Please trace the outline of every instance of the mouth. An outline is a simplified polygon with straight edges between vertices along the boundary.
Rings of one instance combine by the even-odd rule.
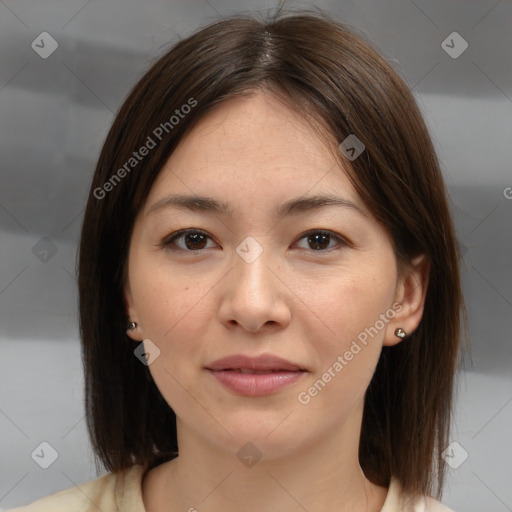
[[[279,372],[304,372],[308,370],[300,365],[284,359],[280,357],[268,354],[264,354],[254,357],[243,354],[235,354],[217,360],[207,365],[205,368],[212,371],[229,371],[243,373],[265,374]]]
[[[249,397],[253,397],[264,396],[274,394],[287,387],[296,384],[307,372],[303,370],[257,370],[241,368],[239,369],[207,370],[214,378],[218,382],[227,390],[232,393]]]
[[[246,368],[235,368],[237,369],[230,368],[232,369],[214,370],[211,371],[226,371],[245,374],[261,374],[282,373],[299,372],[306,371],[301,369],[293,370],[280,369],[270,370],[257,370]]]
[[[204,368],[226,389],[238,395],[243,395],[253,397],[268,395],[276,393],[281,390],[298,382],[308,370],[300,365],[273,355],[265,354],[253,357],[242,354],[238,354],[219,359]]]

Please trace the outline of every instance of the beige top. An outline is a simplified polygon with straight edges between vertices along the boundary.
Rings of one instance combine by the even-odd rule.
[[[145,467],[141,465],[135,465],[124,472],[110,473],[99,478],[59,492],[35,501],[25,506],[7,511],[8,512],[98,512],[99,509],[103,512],[145,512],[141,487]],[[401,491],[400,484],[396,479],[392,479],[389,487],[387,496],[381,512],[454,512],[434,499],[429,497],[418,501],[406,511],[397,507]]]

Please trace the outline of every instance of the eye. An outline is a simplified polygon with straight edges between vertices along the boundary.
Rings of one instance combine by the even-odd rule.
[[[211,248],[207,246],[208,240],[212,240],[210,236],[205,231],[190,228],[188,229],[183,229],[173,233],[165,238],[159,245],[162,248],[167,248],[171,250],[180,250],[188,252],[199,252],[204,249]],[[305,240],[308,247],[301,247],[306,249],[310,249],[314,252],[325,252],[329,249],[332,249],[336,244],[332,245],[335,241],[338,245],[345,246],[350,244],[342,237],[330,231],[322,230],[313,230],[304,234],[300,237],[299,241]]]
[[[345,239],[338,235],[332,232],[324,230],[313,230],[301,236],[300,240],[305,240],[309,247],[306,247],[306,249],[311,247],[314,252],[324,252],[328,249],[333,247],[330,243],[337,240],[339,246],[340,245],[344,246],[349,244]]]
[[[160,245],[163,248],[168,248],[172,250],[181,250],[190,252],[199,251],[206,248],[207,240],[212,238],[205,232],[197,229],[183,229],[173,233],[164,239]],[[177,245],[177,249],[172,246]]]

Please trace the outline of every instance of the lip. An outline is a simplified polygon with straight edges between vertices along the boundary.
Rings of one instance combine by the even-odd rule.
[[[235,370],[206,370],[211,374],[223,385],[230,390],[238,394],[248,396],[258,396],[269,395],[297,382],[306,372],[298,370],[296,371],[278,371],[265,374],[261,374],[249,373],[245,374]]]
[[[251,357],[243,354],[236,354],[216,360],[206,366],[207,369],[216,371],[223,370],[238,370],[242,369],[253,370],[259,370],[263,371],[267,370],[280,371],[307,371],[307,369],[301,366],[274,355],[267,354],[263,354],[255,357]]]
[[[308,370],[296,364],[276,356],[266,354],[255,357],[250,357],[242,354],[238,354],[220,359],[208,365],[205,369],[224,386],[235,393],[247,396],[261,396],[271,394],[297,382]],[[266,373],[251,373],[253,372],[268,372]]]

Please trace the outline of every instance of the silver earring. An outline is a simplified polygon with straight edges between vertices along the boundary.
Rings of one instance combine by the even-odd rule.
[[[398,338],[404,339],[407,335],[407,333],[401,328],[397,328],[395,331],[395,336],[400,337]]]
[[[126,326],[126,330],[132,330],[132,331],[136,329],[137,327],[137,323],[135,322],[129,321]]]

